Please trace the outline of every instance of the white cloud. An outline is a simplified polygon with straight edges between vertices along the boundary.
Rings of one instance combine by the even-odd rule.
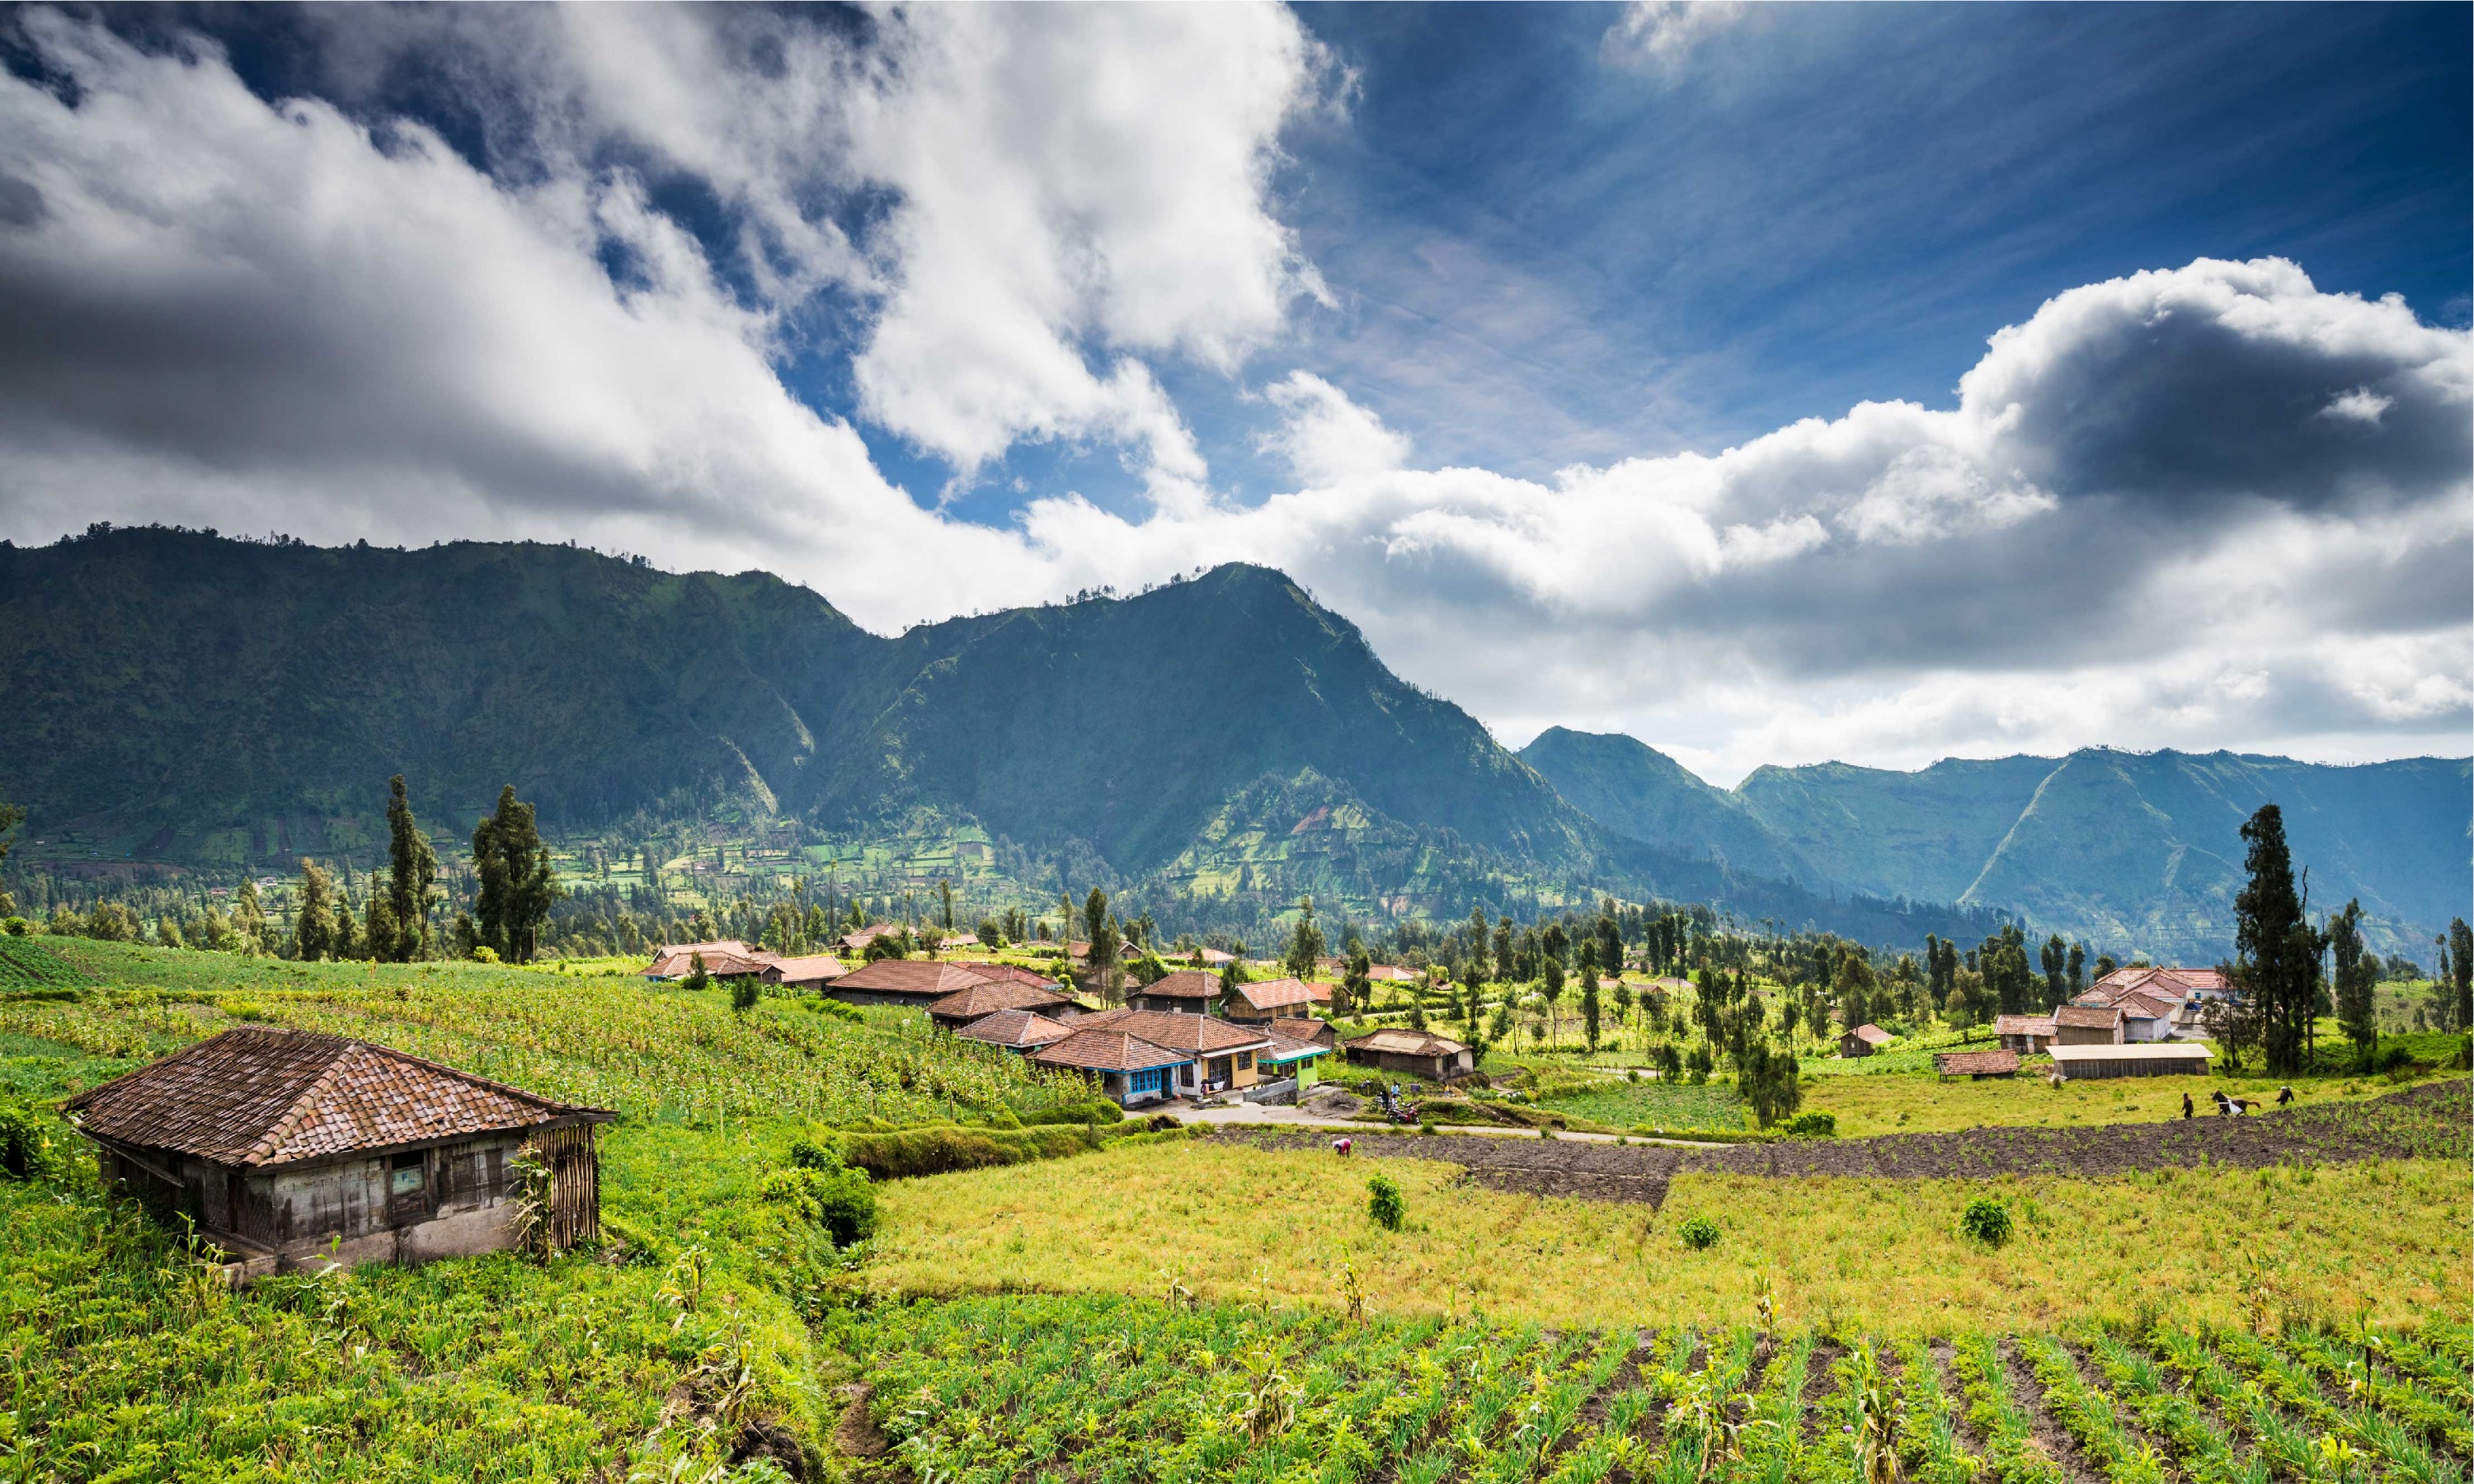
[[[2371,392],[2368,388],[2358,387],[2341,394],[2327,404],[2320,412],[2321,417],[2377,425],[2382,415],[2394,403],[2392,398]]]
[[[1282,458],[1302,484],[1313,487],[1397,469],[1412,449],[1409,438],[1387,427],[1376,414],[1355,403],[1337,387],[1307,371],[1296,371],[1264,390],[1262,396],[1284,413],[1281,426],[1259,439],[1260,447]]]
[[[1655,73],[1671,80],[1683,73],[1694,50],[1710,37],[1738,23],[1748,8],[1736,0],[1631,0],[1601,40],[1601,56],[1613,64]]]
[[[1538,481],[1469,467],[1409,468],[1407,442],[1324,379],[1300,369],[1264,391],[1301,489],[1243,510],[1216,501],[1150,356],[1228,368],[1277,336],[1286,298],[1312,288],[1263,201],[1264,154],[1315,67],[1289,16],[1201,9],[1057,14],[1090,62],[1083,84],[1033,21],[988,10],[886,15],[874,52],[825,39],[808,60],[665,12],[584,13],[518,50],[576,70],[552,86],[581,141],[632,80],[649,80],[632,135],[736,205],[772,276],[724,274],[631,171],[551,139],[527,170],[486,174],[417,128],[383,131],[321,102],[268,108],[213,55],[149,56],[50,12],[16,22],[79,92],[77,106],[13,74],[0,77],[0,530],[36,540],[102,517],[287,530],[316,540],[526,536],[643,551],[669,566],[771,567],[880,629],[1249,558],[1285,568],[1356,621],[1391,663],[1519,739],[1547,723],[1629,730],[1724,778],[1761,761],[1921,762],[1947,752],[2221,744],[2333,754],[2440,743],[2462,752],[2474,661],[2468,335],[2420,323],[2403,302],[2320,293],[2295,264],[2203,262],[2074,288],[1993,338],[1952,408],[1869,402],[1722,450],[1580,466]],[[1065,496],[1030,504],[1017,530],[993,532],[924,511],[873,468],[859,435],[791,396],[775,363],[797,298],[823,282],[864,308],[861,392],[877,417],[967,464],[1027,438],[1118,439],[1135,447],[1162,500],[1138,520]],[[874,218],[822,209],[813,188],[901,180]],[[753,49],[773,71],[733,75],[759,98],[714,101],[710,73]],[[1119,65],[1154,51],[1182,89]],[[1214,93],[1211,56],[1239,75]]]

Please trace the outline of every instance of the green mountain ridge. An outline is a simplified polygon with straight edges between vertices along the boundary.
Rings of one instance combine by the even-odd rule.
[[[2263,802],[2281,804],[2297,863],[2310,868],[2314,908],[2326,912],[2359,897],[2381,949],[2428,958],[2432,938],[2474,895],[2474,765],[2465,759],[2417,758],[2360,765],[2319,765],[2268,756],[2087,749],[2060,758],[1948,759],[1911,774],[1838,763],[1757,769],[1734,791],[1716,789],[1631,737],[1587,736],[1556,729],[1522,753],[1557,789],[1611,828],[1669,849],[1692,848],[1694,821],[1723,820],[1728,836],[1703,831],[1709,849],[1749,852],[1736,839],[1757,826],[1807,888],[1999,908],[2103,950],[2212,963],[2231,953],[2232,901],[2242,883],[2241,824]]]
[[[981,905],[1043,905],[1092,883],[1135,893],[1159,920],[1254,935],[1310,891],[1328,907],[1364,916],[1460,920],[1474,905],[1526,915],[1594,903],[1599,894],[1694,902],[1891,943],[1983,914],[1846,899],[1612,832],[1567,802],[1467,714],[1393,676],[1355,629],[1276,572],[1234,563],[1159,589],[867,634],[815,594],[764,574],[676,574],[570,547],[461,542],[412,551],[228,540],[205,532],[98,529],[42,549],[0,548],[0,793],[32,810],[12,869],[289,870],[303,853],[376,866],[384,778],[399,771],[449,855],[504,781],[538,804],[544,828],[602,881],[655,846],[667,873],[720,873],[731,849],[885,899],[949,878]]]

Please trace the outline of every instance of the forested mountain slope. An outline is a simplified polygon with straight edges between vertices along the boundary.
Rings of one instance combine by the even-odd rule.
[[[2327,912],[2360,897],[2385,949],[2428,956],[2429,941],[2474,895],[2468,823],[2474,823],[2474,770],[2465,759],[2421,758],[2355,766],[2315,765],[2279,757],[2084,750],[2063,758],[1949,759],[1914,773],[1831,764],[1757,770],[1732,792],[1711,787],[1634,739],[1556,731],[1544,734],[1522,754],[1564,794],[1612,829],[1667,848],[1784,862],[1786,873],[1814,890],[1949,901],[2022,912],[2040,931],[2059,931],[2103,949],[2211,962],[2231,953],[2232,899],[2242,881],[2241,824],[2263,802],[2281,805],[2297,864],[2308,867],[2314,907]]]

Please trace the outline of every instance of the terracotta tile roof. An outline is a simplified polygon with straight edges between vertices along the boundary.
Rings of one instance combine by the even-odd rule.
[[[556,1102],[382,1046],[321,1033],[255,1026],[231,1029],[73,1097],[64,1107],[83,1132],[113,1142],[177,1151],[229,1165],[266,1166],[467,1135],[525,1129],[570,1116],[603,1121],[616,1115]]]
[[[2122,1010],[2113,1006],[2088,1006],[2074,1004],[2059,1007],[2054,1014],[2055,1026],[2084,1029],[2116,1029],[2122,1017]]]
[[[2019,1054],[2011,1050],[1994,1050],[1937,1054],[1934,1059],[1937,1072],[1944,1075],[1995,1075],[2015,1073],[2020,1067]]]
[[[1048,1045],[1077,1034],[1076,1028],[1026,1009],[1013,1009],[995,1012],[968,1023],[955,1033],[958,1037],[998,1045],[1017,1048]]]
[[[2054,1034],[2055,1026],[2052,1016],[2008,1015],[1998,1015],[1993,1028],[1998,1036],[2030,1036],[2050,1038]]]
[[[1153,984],[1130,989],[1129,994],[1189,1000],[1201,1003],[1218,999],[1222,992],[1218,973],[1203,969],[1172,970]]]
[[[1866,1044],[1875,1045],[1884,1044],[1896,1039],[1877,1025],[1868,1022],[1855,1028],[1852,1033],[1856,1038]]]
[[[2164,1018],[2169,1017],[2179,999],[2170,1000],[2161,999],[2145,991],[2134,991],[2124,994],[2115,1005],[2129,1017],[2147,1018]]]
[[[1192,1054],[1170,1050],[1120,1031],[1077,1029],[1071,1036],[1029,1053],[1031,1060],[1038,1064],[1102,1071],[1128,1071],[1183,1065],[1196,1059]]]
[[[1147,1041],[1191,1055],[1217,1055],[1258,1047],[1268,1042],[1267,1035],[1255,1027],[1236,1025],[1210,1016],[1176,1012],[1115,1010],[1079,1018],[1076,1028],[1092,1027],[1134,1035]]]
[[[1043,1011],[1066,1005],[1066,997],[1050,991],[1007,981],[979,982],[934,1001],[927,1008],[933,1019],[973,1021],[1001,1011]]]
[[[1269,1022],[1269,1028],[1273,1035],[1296,1041],[1317,1041],[1327,1045],[1332,1043],[1334,1033],[1328,1022],[1309,1017],[1277,1017]]]
[[[1396,1055],[1419,1056],[1455,1056],[1468,1049],[1465,1044],[1441,1036],[1407,1029],[1386,1028],[1350,1041],[1345,1043],[1349,1050],[1365,1050]]]
[[[858,929],[844,935],[839,941],[845,950],[855,955],[862,952],[869,944],[879,937],[887,935],[897,931],[892,925],[880,924]]]
[[[1233,955],[1205,946],[1200,949],[1198,956],[1202,964],[1208,966],[1217,966],[1233,961]]]
[[[1329,986],[1312,984],[1291,977],[1258,983],[1241,984],[1236,992],[1255,1011],[1266,1011],[1293,1008],[1297,1006],[1330,1002]]]
[[[1397,966],[1370,964],[1369,974],[1370,982],[1412,982],[1419,976],[1416,970]]]
[[[924,1000],[942,997],[973,985],[991,982],[970,965],[922,960],[882,959],[844,975],[835,983],[836,991],[861,991],[914,996]]]
[[[775,955],[737,941],[718,941],[689,945],[664,945],[655,955],[652,963],[643,971],[643,978],[677,979],[691,975],[695,957],[702,956],[708,973],[721,976],[761,972],[778,960]]]
[[[810,955],[792,958],[776,958],[764,976],[771,982],[801,984],[837,979],[847,972],[846,967],[839,958],[832,955]]]
[[[991,981],[1022,984],[1034,988],[1056,989],[1060,982],[1057,978],[1022,966],[988,962],[966,961],[962,966]]]

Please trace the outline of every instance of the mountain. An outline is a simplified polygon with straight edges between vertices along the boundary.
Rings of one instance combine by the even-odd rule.
[[[1843,901],[1604,829],[1462,711],[1393,676],[1356,630],[1275,571],[1234,564],[1152,591],[927,624],[889,638],[863,632],[814,593],[764,574],[676,574],[567,546],[453,543],[414,551],[248,541],[155,528],[98,531],[39,549],[0,548],[0,795],[32,810],[12,870],[288,869],[304,853],[372,869],[382,853],[384,780],[400,771],[432,831],[452,849],[508,781],[539,807],[545,830],[605,880],[658,844],[660,860],[721,870],[730,849],[880,896],[955,881],[981,902],[1046,903],[1066,886],[1134,890],[1159,920],[1253,933],[1305,894],[1350,914],[1462,918],[1473,905],[1526,914],[1618,896],[1725,903],[1745,914],[1904,941],[1962,917]]]
[[[2474,895],[2468,826],[2474,816],[2474,766],[2464,759],[2421,758],[2351,766],[2308,764],[2279,757],[2084,750],[2062,758],[1950,759],[1912,773],[1832,764],[1756,770],[1734,792],[1713,788],[1634,739],[1557,731],[1543,734],[1521,754],[1566,798],[1613,831],[1661,846],[1781,863],[1780,873],[1816,890],[1998,909],[2123,957],[2134,951],[2208,963],[2231,953],[2232,901],[2243,881],[2242,824],[2264,802],[2280,804],[2297,865],[2309,868],[2313,905],[2323,912],[2359,897],[2382,949],[2427,957],[2431,939]]]

